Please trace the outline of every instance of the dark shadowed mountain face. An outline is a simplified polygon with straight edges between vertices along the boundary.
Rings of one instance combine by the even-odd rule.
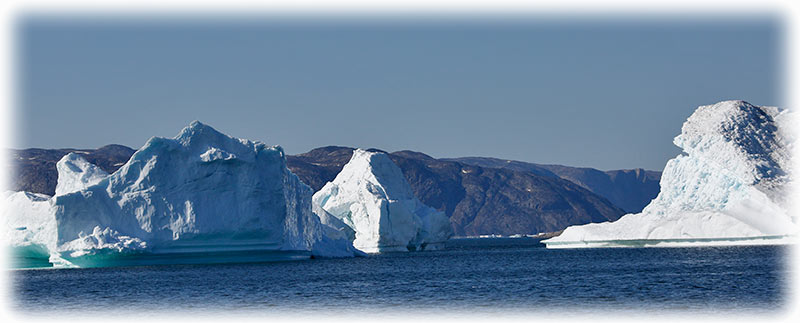
[[[305,183],[311,187],[315,192],[320,190],[328,181],[332,181],[350,159],[352,154],[352,148],[329,146],[315,149],[303,154],[286,156],[288,167]]]
[[[476,166],[454,161],[440,160],[418,152],[400,151],[389,154],[391,159],[400,167],[415,193],[424,203],[445,212],[449,217],[456,235],[515,234],[532,234],[562,230],[570,225],[617,220],[624,212],[606,199],[572,182],[563,179],[546,170],[530,171]],[[18,170],[12,178],[12,190],[22,190],[53,195],[57,180],[56,162],[67,153],[73,151],[84,153],[88,161],[96,164],[109,173],[113,172],[126,162],[134,151],[128,147],[112,145],[95,150],[60,149],[56,150],[30,149],[11,152]],[[354,148],[330,146],[315,149],[306,153],[287,157],[287,165],[304,182],[317,191],[328,182],[332,181],[350,159]]]
[[[617,206],[629,213],[638,213],[654,198],[658,195],[660,188],[659,184],[661,172],[640,169],[603,171],[591,168],[581,168],[558,165],[548,165],[506,160],[486,157],[463,157],[443,160],[455,161],[483,167],[508,169],[531,172],[545,176],[556,176],[570,181],[599,195],[604,197]]]
[[[449,217],[456,235],[510,234],[531,234],[561,230],[570,225],[617,220],[624,212],[605,199],[573,183],[554,176],[541,176],[534,173],[503,169],[479,167],[452,161],[439,160],[418,152],[400,151],[389,154],[392,160],[400,167],[415,193],[423,203],[445,212]],[[303,154],[287,157],[289,168],[317,192],[327,181],[332,181],[341,169],[349,160],[353,149],[344,147],[322,147]]]
[[[9,189],[15,191],[24,191],[54,195],[57,179],[56,163],[65,155],[71,152],[79,153],[91,163],[95,164],[108,173],[112,173],[127,162],[135,150],[121,145],[109,145],[96,149],[42,149],[8,150],[8,156],[10,160],[10,164],[14,171],[9,184]]]

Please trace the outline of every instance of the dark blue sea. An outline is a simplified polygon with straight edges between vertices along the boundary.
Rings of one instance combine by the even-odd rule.
[[[389,313],[546,313],[573,314],[607,312],[717,314],[779,314],[787,309],[790,270],[788,266],[789,246],[694,247],[690,248],[633,248],[548,250],[533,238],[493,238],[489,239],[452,239],[444,251],[393,253],[350,259],[318,259],[284,262],[245,264],[144,266],[115,268],[15,270],[10,272],[13,288],[11,308],[18,314],[104,313],[170,313],[187,311],[193,313],[305,313],[311,315],[326,313],[347,314],[385,310]]]

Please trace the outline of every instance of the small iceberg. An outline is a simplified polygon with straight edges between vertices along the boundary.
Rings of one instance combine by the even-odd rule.
[[[428,250],[443,249],[445,242],[453,235],[449,220],[444,214],[422,203],[415,195],[400,169],[385,153],[356,149],[350,160],[332,182],[329,182],[313,196],[313,204],[320,215],[330,227],[336,228],[353,241],[354,247],[366,253],[375,253],[391,251]]]

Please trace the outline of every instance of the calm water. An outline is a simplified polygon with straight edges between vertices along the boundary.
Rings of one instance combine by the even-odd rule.
[[[788,247],[775,246],[685,248],[604,249],[547,250],[536,239],[517,239],[461,239],[450,241],[446,251],[386,254],[364,258],[310,260],[274,263],[215,265],[180,265],[93,269],[19,270],[11,273],[15,290],[12,307],[19,313],[46,313],[106,311],[140,311],[145,309],[149,312],[192,311],[259,313],[291,310],[311,312],[329,311],[348,312],[389,308],[400,311],[517,312],[588,312],[600,309],[612,311],[715,313],[780,313],[785,307],[789,272],[785,265]]]

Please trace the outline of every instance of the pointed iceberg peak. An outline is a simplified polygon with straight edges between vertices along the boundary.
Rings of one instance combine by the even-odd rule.
[[[225,134],[208,125],[198,121],[193,121],[185,127],[173,138],[153,137],[131,157],[129,164],[136,163],[147,163],[153,151],[169,150],[182,151],[192,156],[196,160],[207,163],[216,162],[241,162],[254,163],[257,159],[265,157],[260,155],[272,156],[278,164],[285,165],[285,154],[281,146],[275,145],[268,145],[262,142],[233,137]]]
[[[216,134],[223,134],[217,130],[213,127],[198,120],[193,120],[185,128],[180,131],[185,132],[189,131],[190,132],[197,133],[208,132]]]
[[[198,120],[194,120],[192,121],[191,121],[188,127],[191,128],[196,128],[211,127],[203,123]]]
[[[235,139],[222,133],[210,126],[196,120],[191,122],[188,126],[183,128],[175,138],[178,141],[185,146],[187,146],[196,141],[209,141],[230,140]]]
[[[345,165],[337,178],[339,182],[350,181],[362,182],[365,185],[369,185],[370,189],[378,189],[373,193],[382,195],[383,198],[396,200],[403,199],[413,199],[414,195],[409,183],[406,180],[401,170],[390,158],[386,153],[374,151],[369,151],[361,149],[355,149],[349,162]]]
[[[70,152],[59,160],[56,165],[58,176],[57,185],[55,191],[55,195],[57,196],[79,191],[85,188],[98,183],[109,176],[109,174],[97,166],[89,162],[82,155],[72,152]]]
[[[452,233],[449,220],[444,214],[424,204],[416,197],[402,172],[386,153],[356,149],[350,160],[332,182],[328,183],[312,197],[314,207],[337,219],[354,231],[353,245],[360,250],[368,253],[390,251],[427,250],[441,248]]]

